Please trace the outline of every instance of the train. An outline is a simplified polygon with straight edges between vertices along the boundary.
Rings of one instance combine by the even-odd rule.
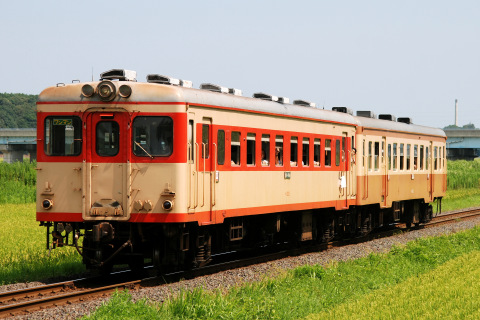
[[[158,74],[148,74],[146,82],[138,82],[134,70],[112,69],[101,74],[99,81],[60,83],[42,91],[37,102],[37,189],[36,220],[46,228],[47,249],[69,246],[77,248],[87,269],[108,273],[116,265],[128,265],[134,270],[140,270],[145,263],[152,263],[159,272],[205,266],[218,254],[284,243],[300,244],[363,236],[378,228],[404,223],[409,226],[422,224],[432,220],[435,204],[438,213],[446,188],[446,134],[440,129],[413,124],[410,117],[400,118],[386,114],[376,116],[372,111],[357,111],[356,116],[349,108],[341,107],[325,110],[306,100],[293,100],[260,92],[246,98],[239,89],[205,83],[194,89],[192,82]]]

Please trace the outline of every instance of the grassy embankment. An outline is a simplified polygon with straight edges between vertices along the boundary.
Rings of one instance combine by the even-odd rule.
[[[178,296],[160,305],[144,300],[136,303],[132,302],[128,293],[122,292],[115,294],[113,299],[86,319],[147,319],[151,318],[166,319],[296,319],[310,316],[314,319],[352,319],[391,318],[424,318],[435,319],[447,317],[454,318],[459,315],[475,318],[479,315],[480,299],[480,283],[478,279],[480,250],[480,227],[463,232],[435,238],[421,239],[400,247],[396,247],[387,254],[372,254],[365,258],[345,262],[333,263],[327,268],[319,266],[304,266],[287,272],[282,276],[232,288],[226,293],[218,292],[209,292],[198,289],[191,292],[183,292]]]

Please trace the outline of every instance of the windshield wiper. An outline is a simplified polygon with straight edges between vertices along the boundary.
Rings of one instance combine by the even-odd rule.
[[[139,147],[152,159],[154,159],[154,157],[149,153],[136,141],[133,142]]]

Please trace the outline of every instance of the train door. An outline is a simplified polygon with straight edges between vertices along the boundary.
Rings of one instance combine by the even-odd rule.
[[[348,208],[348,204],[349,186],[350,182],[348,178],[349,161],[347,161],[348,155],[348,147],[347,138],[348,134],[343,131],[341,140],[336,140],[335,149],[336,156],[335,157],[336,165],[338,165],[340,170],[339,173],[339,201],[337,207],[344,208]]]
[[[129,116],[127,112],[93,112],[86,115],[86,158],[84,164],[84,173],[83,194],[84,198],[83,213],[84,218],[88,220],[99,220],[114,217],[119,220],[126,220],[130,218],[129,191],[128,156],[129,152],[128,145]]]
[[[430,200],[433,201],[434,195],[434,162],[432,161],[433,155],[433,142],[430,142],[428,149],[427,147],[426,156],[427,175],[428,183],[428,188]]]
[[[197,211],[206,212],[208,213],[208,218],[206,222],[214,223],[214,216],[212,211],[215,200],[213,172],[215,165],[216,149],[212,139],[212,118],[203,118],[201,123],[197,125],[196,139],[198,147],[197,168],[198,202]]]
[[[195,136],[195,114],[189,111],[188,116],[187,149],[188,164],[187,162],[188,172],[188,212],[193,214],[198,206],[198,169],[197,171],[199,148],[198,143],[196,143]]]
[[[387,161],[388,157],[386,155],[386,137],[382,137],[381,148],[380,152],[381,154],[381,160],[380,158],[382,177],[382,204],[383,206],[387,206],[387,200],[389,188],[389,179]]]

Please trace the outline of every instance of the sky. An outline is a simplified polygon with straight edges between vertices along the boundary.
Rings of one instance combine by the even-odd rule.
[[[258,92],[315,102],[320,109],[342,106],[355,110],[370,110],[377,114],[392,114],[398,117],[411,117],[415,124],[442,127],[455,123],[455,99],[459,99],[458,125],[473,124],[480,128],[480,1],[402,0],[275,1],[248,0],[238,1],[144,1],[104,0],[90,1],[46,0],[42,1],[27,0],[23,1],[0,1],[0,92],[38,94],[47,87],[76,80],[87,81],[98,80],[101,72],[116,68],[136,70],[138,81],[146,81],[147,74],[160,74],[193,81],[195,89],[203,82],[241,89],[246,97]]]

